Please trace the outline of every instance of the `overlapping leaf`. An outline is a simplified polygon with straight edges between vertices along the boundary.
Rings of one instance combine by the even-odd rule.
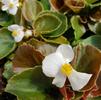
[[[31,45],[36,49],[41,52],[42,55],[46,56],[50,54],[51,53],[55,52],[57,47],[57,46],[43,42],[44,41],[40,41],[36,39],[32,38],[33,39],[30,39],[27,43]]]
[[[18,72],[26,68],[33,67],[36,65],[40,65],[41,64],[44,57],[42,54],[30,45],[25,45],[27,44],[20,46],[17,50],[15,56],[13,60],[14,71],[17,72]]]
[[[67,30],[68,26],[67,19],[65,15],[55,12],[47,11],[40,13],[33,24],[33,26],[35,33],[36,36],[43,34],[46,34],[43,36],[48,37],[56,37],[60,36]]]

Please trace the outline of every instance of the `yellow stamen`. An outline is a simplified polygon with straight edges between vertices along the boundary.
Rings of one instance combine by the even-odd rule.
[[[11,2],[9,5],[10,8],[13,8],[14,6],[13,2],[12,4]]]
[[[63,64],[61,68],[62,73],[68,76],[71,75],[72,71],[72,66],[69,64]]]
[[[12,34],[13,37],[17,36],[18,32],[17,34],[17,31],[13,31]]]

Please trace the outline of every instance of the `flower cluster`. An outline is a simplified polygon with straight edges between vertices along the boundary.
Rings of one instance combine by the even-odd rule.
[[[101,100],[101,40],[101,4],[100,0],[0,0],[0,100],[2,99],[5,100],[5,97],[7,97],[7,100],[46,100],[48,96],[49,100],[89,100],[87,99],[93,100],[97,99]]]

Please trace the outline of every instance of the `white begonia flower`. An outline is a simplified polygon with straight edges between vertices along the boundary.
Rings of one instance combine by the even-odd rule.
[[[28,38],[32,36],[32,31],[30,30],[26,30],[25,35],[26,38]]]
[[[1,1],[3,5],[1,9],[4,11],[8,11],[10,14],[15,15],[17,12],[19,4],[19,0],[3,0]]]
[[[19,42],[23,39],[24,35],[24,33],[23,28],[24,30],[23,26],[21,26],[14,24],[15,25],[8,26],[8,30],[12,32],[12,36],[13,36],[15,41],[18,42]]]
[[[44,74],[49,77],[54,77],[52,84],[56,85],[56,86],[61,88],[62,87],[64,86],[66,79],[67,76],[70,83],[73,90],[78,91],[84,87],[89,81],[92,75],[93,74],[90,74],[78,72],[72,68],[71,64],[69,63],[73,60],[74,56],[74,53],[71,46],[69,45],[63,44],[61,45],[57,48],[56,52],[49,55],[45,57],[45,58],[42,63],[42,69]]]

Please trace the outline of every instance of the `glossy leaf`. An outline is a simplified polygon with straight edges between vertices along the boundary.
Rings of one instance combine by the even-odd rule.
[[[1,59],[7,56],[8,55],[15,49],[16,45],[14,40],[12,36],[11,37],[11,32],[10,32],[6,29],[0,29],[0,49],[1,47],[0,52],[0,59]]]
[[[78,16],[73,16],[71,19],[71,23],[72,27],[74,30],[75,39],[77,40],[81,38],[80,37],[84,36],[83,35],[86,31],[85,27],[80,23],[80,17]]]
[[[101,61],[101,54],[100,50],[91,45],[80,45],[76,47],[75,46],[74,52],[75,50],[75,57],[73,63],[75,65],[73,65],[76,70],[80,72],[85,72],[90,74],[94,74],[93,75],[89,82],[88,83],[82,90],[86,90],[90,89],[95,85],[97,77],[99,73]]]
[[[42,54],[30,45],[25,44],[25,45],[20,46],[17,50],[15,54],[15,56],[13,60],[13,65],[15,73],[16,72],[18,72],[26,68],[34,67],[36,65],[40,65],[41,64],[44,57]]]
[[[52,89],[51,80],[45,76],[42,72],[42,71],[41,67],[33,67],[35,68],[28,69],[22,72],[15,75],[9,80],[7,85],[5,91],[15,95],[17,96],[18,100],[47,100],[47,98],[49,98],[48,100],[56,100],[61,98],[61,96],[58,91],[57,89],[53,88]],[[49,93],[52,93],[50,92],[49,92],[50,90],[55,93],[55,96]]]
[[[24,17],[27,21],[32,22],[34,19],[35,21],[35,18],[37,15],[38,14],[43,10],[43,6],[42,5],[39,1],[35,0],[24,0],[22,9],[22,13]]]
[[[94,46],[101,50],[101,36],[99,35],[93,35],[95,36],[91,36],[86,39],[85,38],[82,42],[86,45],[89,44]]]

